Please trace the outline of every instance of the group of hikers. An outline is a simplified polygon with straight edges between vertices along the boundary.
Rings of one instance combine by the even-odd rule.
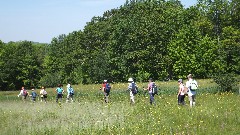
[[[185,86],[182,79],[178,80],[179,87],[177,96],[178,100],[178,105],[185,105],[185,96],[188,95],[190,104],[190,107],[195,106],[196,92],[196,91],[198,87],[197,81],[193,79],[192,74],[187,75],[188,80]],[[148,85],[146,89],[144,87],[144,91],[148,92],[151,106],[152,105],[156,105],[154,97],[158,92],[158,88],[152,78],[150,78],[149,81]],[[128,81],[128,89],[130,93],[130,103],[131,105],[135,104],[135,96],[138,92],[138,87],[133,78],[129,78]],[[109,104],[109,98],[111,87],[107,80],[104,80],[101,88],[99,89],[103,92],[104,96],[104,101]],[[24,101],[29,95],[34,103],[35,102],[38,95],[35,91],[35,89],[32,89],[32,91],[30,95],[22,86],[22,88],[18,96],[18,97],[21,96]],[[63,94],[64,92],[63,85],[59,84],[56,90],[56,102],[62,102]],[[74,91],[73,88],[70,83],[68,84],[67,85],[67,95],[66,102],[73,102]],[[47,92],[43,86],[40,91],[41,102],[47,102]]]
[[[190,74],[187,76],[188,80],[186,83],[186,85],[183,84],[183,80],[181,79],[178,80],[179,87],[177,96],[178,100],[178,105],[185,105],[185,96],[188,95],[190,104],[190,107],[195,106],[196,92],[198,85],[196,80],[194,80],[192,74]],[[149,81],[148,85],[146,89],[144,87],[144,90],[148,92],[151,106],[152,105],[156,105],[154,97],[157,94],[158,90],[158,89],[155,83],[151,77],[149,80]],[[130,93],[130,103],[132,106],[135,102],[135,96],[138,92],[138,87],[133,78],[129,78],[128,81],[128,89]],[[102,85],[102,88],[99,89],[102,90],[104,94],[104,99],[107,104],[109,101],[109,97],[111,86],[105,79]]]
[[[37,99],[38,95],[35,90],[36,89],[32,89],[31,94],[23,87],[21,88],[23,89],[21,89],[19,94],[18,95],[19,98],[21,96],[23,101],[25,101],[28,96],[32,98],[30,99],[34,102],[36,102],[36,97]],[[56,95],[56,100],[57,104],[58,102],[62,102],[63,95],[64,93],[64,89],[61,87],[64,85],[58,84],[58,86],[56,90],[55,89]],[[66,102],[73,102],[73,98],[74,92],[73,88],[70,83],[67,86],[67,98]],[[47,102],[46,98],[47,100],[47,90],[46,92],[45,87],[41,87],[40,93],[39,93],[41,98],[41,102],[45,101],[44,102],[46,103]]]

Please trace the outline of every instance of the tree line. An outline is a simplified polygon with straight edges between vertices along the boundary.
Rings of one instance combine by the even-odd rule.
[[[101,16],[94,16],[86,25],[83,30],[73,31],[67,35],[63,34],[53,38],[50,44],[42,44],[29,41],[12,42],[4,43],[0,40],[0,90],[9,90],[18,89],[23,85],[26,87],[35,87],[43,85],[49,87],[53,87],[60,83],[84,84],[93,83],[99,83],[104,79],[108,79],[117,82],[125,82],[127,78],[133,77],[140,81],[145,81],[150,77],[156,80],[165,80],[181,78],[186,78],[187,74],[191,73],[197,78],[207,78],[219,73],[227,73],[240,74],[240,0],[199,0],[196,5],[186,8],[177,0],[127,0],[125,4],[115,9],[108,10]]]

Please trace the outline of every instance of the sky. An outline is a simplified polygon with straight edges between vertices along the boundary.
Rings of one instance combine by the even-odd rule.
[[[124,4],[126,0],[0,0],[0,40],[6,43],[10,41],[21,41],[25,40],[43,43],[50,43],[53,37],[57,37],[62,34],[68,34],[74,31],[83,30],[86,23],[91,21],[92,17],[97,16],[102,16],[105,11],[117,8]],[[197,0],[181,0],[181,3],[186,7],[196,4]]]

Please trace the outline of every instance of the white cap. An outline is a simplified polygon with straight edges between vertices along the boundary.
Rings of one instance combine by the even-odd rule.
[[[68,84],[67,87],[68,88],[72,85]]]
[[[104,80],[104,82],[107,82],[107,80]]]
[[[129,78],[128,81],[131,82],[133,81],[133,78]]]

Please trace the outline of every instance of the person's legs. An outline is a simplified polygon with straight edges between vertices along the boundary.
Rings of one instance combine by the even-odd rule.
[[[150,97],[150,104],[154,103],[154,95],[151,93],[149,93]]]
[[[156,105],[154,97],[156,95],[152,93],[152,102],[155,106]]]
[[[178,95],[178,105],[182,104],[181,103],[181,95]]]
[[[107,103],[107,94],[108,93],[104,92],[104,102]]]
[[[47,96],[48,95],[45,95],[44,94],[43,99],[45,102],[46,104],[47,100],[46,102]]]
[[[35,96],[33,99],[32,97],[33,102],[37,101],[36,100]]]
[[[109,101],[109,92],[106,92],[105,102],[108,103]]]
[[[195,106],[196,102],[195,103],[196,95],[192,95],[192,99],[193,103],[192,101],[193,106]]]
[[[190,106],[191,108],[193,105],[193,100],[192,96],[189,96]]]
[[[73,95],[69,96],[71,97],[71,102],[73,102]]]
[[[56,99],[57,104],[58,102],[59,97],[60,99],[60,94],[57,94]]]
[[[184,102],[185,96],[186,95],[182,95],[181,101],[182,105],[185,105],[185,100]]]
[[[67,95],[67,98],[66,103],[70,102],[69,101],[70,95]]]
[[[59,94],[60,102],[62,102],[63,95],[61,94]]]
[[[134,98],[134,96],[132,92],[130,92],[130,103],[133,104],[135,103]]]

